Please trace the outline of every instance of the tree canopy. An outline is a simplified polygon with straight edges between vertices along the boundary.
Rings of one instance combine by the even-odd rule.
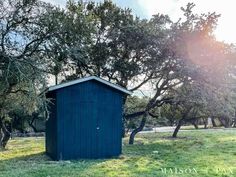
[[[111,1],[106,0],[100,3],[67,1],[66,8],[59,8],[47,3],[36,0],[8,0],[0,2],[0,9],[3,13],[0,17],[0,137],[0,146],[5,147],[10,131],[6,125],[13,120],[10,115],[15,111],[21,111],[29,115],[44,111],[46,103],[43,92],[54,77],[56,84],[66,81],[91,75],[101,77],[135,92],[147,87],[151,96],[145,96],[141,100],[137,97],[123,99],[126,104],[124,115],[124,124],[129,125],[134,119],[135,125],[130,136],[130,145],[134,142],[135,135],[144,128],[148,119],[159,119],[163,113],[171,122],[180,125],[185,121],[204,116],[213,116],[233,118],[236,106],[233,100],[236,91],[233,85],[235,81],[235,46],[217,40],[214,35],[214,29],[216,28],[219,15],[214,12],[199,15],[193,13],[194,3],[188,3],[186,7],[181,8],[184,17],[175,22],[166,14],[157,14],[148,20],[134,16],[131,9],[119,7]],[[135,104],[130,104],[133,100]]]

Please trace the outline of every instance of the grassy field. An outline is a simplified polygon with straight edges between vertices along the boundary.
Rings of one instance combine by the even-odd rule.
[[[176,140],[169,138],[170,133],[152,133],[140,135],[137,137],[136,145],[127,145],[127,139],[124,138],[123,155],[116,159],[92,160],[67,161],[59,162],[51,161],[44,153],[44,138],[16,138],[9,143],[6,151],[0,152],[0,176],[9,177],[13,176],[22,177],[41,177],[46,176],[50,177],[67,176],[100,176],[104,177],[109,176],[138,176],[149,176],[172,177],[176,176],[180,177],[218,177],[236,177],[236,130],[214,131],[204,131],[200,130],[198,131],[180,132],[179,136]]]

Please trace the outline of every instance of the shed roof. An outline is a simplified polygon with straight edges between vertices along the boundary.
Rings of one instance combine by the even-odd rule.
[[[82,78],[71,81],[64,83],[56,85],[49,87],[48,91],[52,91],[66,87],[80,83],[85,82],[91,80],[95,80],[106,85],[118,90],[125,93],[130,95],[131,93],[132,95],[132,92],[118,85],[114,84],[110,82],[95,76],[91,76],[83,78]]]

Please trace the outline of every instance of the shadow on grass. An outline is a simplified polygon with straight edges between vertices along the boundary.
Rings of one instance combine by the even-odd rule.
[[[47,156],[45,152],[39,152],[41,153],[36,153],[28,155],[23,155],[16,157],[14,157],[6,159],[1,160],[0,158],[0,162],[9,162],[24,161],[49,161],[51,160],[50,157]],[[7,151],[6,149],[5,151]]]
[[[9,159],[2,160],[0,163],[0,170],[3,176],[34,176],[141,176],[156,176],[159,172],[160,167],[161,163],[159,158],[154,158],[153,153],[156,149],[156,144],[147,144],[142,146],[138,145],[128,146],[129,145],[124,146],[124,150],[122,155],[118,158],[89,160],[82,159],[78,160],[66,161],[53,161],[43,152],[27,155],[23,155]],[[160,144],[158,148],[162,149],[163,148],[167,149],[171,146],[169,145]]]

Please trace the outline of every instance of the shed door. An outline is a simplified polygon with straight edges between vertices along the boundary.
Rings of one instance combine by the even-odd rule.
[[[77,125],[79,125],[78,133],[79,137],[77,140],[81,142],[78,143],[80,147],[78,148],[80,151],[80,157],[85,158],[96,158],[97,156],[98,133],[97,130],[97,111],[95,105],[96,104],[92,101],[84,101],[79,103],[79,117]]]
[[[98,126],[97,133],[98,140],[97,142],[97,146],[98,156],[101,157],[106,157],[115,156],[120,154],[121,142],[121,116],[122,111],[120,110],[121,108],[122,107],[112,100],[112,96],[110,96],[108,101],[100,102],[97,107],[97,114],[98,112],[97,121],[97,128]]]
[[[79,136],[78,141],[80,153],[79,153],[81,158],[101,158],[119,155],[121,150],[121,130],[121,114],[121,106],[116,104],[107,104],[106,100],[105,102],[99,101],[101,102],[91,101],[84,101],[79,103],[79,117],[77,125],[79,125],[80,129],[77,129]]]

